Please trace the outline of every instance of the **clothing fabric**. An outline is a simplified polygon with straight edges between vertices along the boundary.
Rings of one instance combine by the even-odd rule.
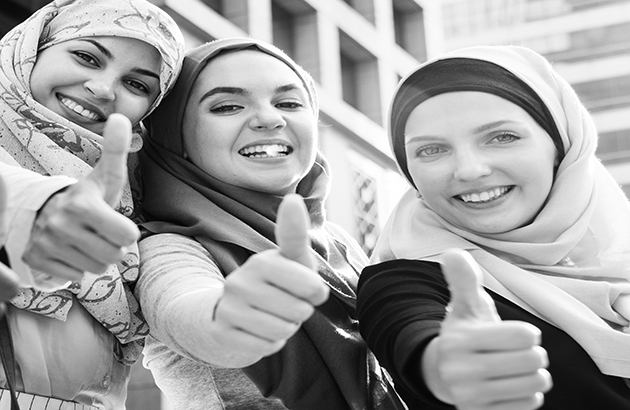
[[[15,351],[15,359],[18,364],[15,387],[18,391],[61,400],[74,401],[101,409],[121,410],[125,408],[126,388],[130,375],[131,367],[119,361],[114,353],[119,347],[119,343],[113,334],[93,317],[80,303],[73,303],[66,315],[65,321],[58,320],[9,305],[6,312]],[[39,209],[51,194],[75,182],[73,179],[64,176],[46,177],[25,169],[0,162],[0,174],[5,180],[8,190],[6,220],[10,222],[5,248],[8,254],[21,255],[30,235],[32,224]],[[19,268],[20,258],[10,260],[11,267],[20,277],[21,285],[29,286],[32,278]],[[8,387],[4,371],[0,366],[0,387]]]
[[[595,156],[597,132],[592,119],[569,84],[557,74],[543,57],[526,48],[511,46],[486,46],[469,48],[446,54],[438,59],[462,58],[483,60],[501,66],[522,80],[538,94],[551,113],[565,148],[565,156],[558,166],[549,197],[535,219],[528,225],[503,233],[484,235],[462,229],[449,223],[411,190],[404,195],[390,217],[373,254],[373,263],[395,259],[420,259],[440,261],[440,255],[450,247],[468,250],[482,268],[485,286],[533,314],[568,333],[585,349],[604,374],[625,377],[630,377],[630,321],[630,206],[619,186]],[[397,92],[397,96],[433,61],[429,61],[402,81]],[[390,142],[404,137],[399,134],[390,135]]]
[[[64,175],[77,179],[89,173],[101,155],[102,136],[93,133],[65,119],[35,101],[30,93],[30,77],[39,52],[51,46],[73,39],[96,36],[112,36],[138,39],[155,47],[161,55],[160,82],[161,91],[151,107],[155,107],[173,84],[180,67],[183,54],[183,37],[174,21],[163,11],[156,6],[143,0],[56,0],[43,7],[4,36],[0,42],[0,160],[45,175]],[[130,364],[138,358],[142,347],[141,342],[148,330],[129,287],[138,277],[138,252],[134,244],[124,259],[102,275],[86,274],[82,281],[53,292],[44,292],[40,288],[24,287],[11,302],[15,307],[62,321],[66,320],[70,308],[77,301],[119,340],[115,353],[122,362]],[[135,216],[131,192],[128,185],[117,209],[129,217]],[[136,152],[141,146],[141,127],[137,127],[131,150]],[[21,260],[21,254],[10,253],[11,261]],[[44,276],[42,272],[32,272],[36,278]],[[18,262],[21,270],[29,270],[26,266]]]
[[[432,395],[424,382],[420,363],[425,347],[440,332],[440,325],[446,314],[446,308],[450,300],[450,292],[439,264],[425,261],[404,259],[384,262],[367,267],[360,276],[357,305],[362,334],[381,362],[397,381],[397,389],[411,410],[445,410],[456,408],[440,401]],[[585,350],[567,333],[532,314],[492,291],[487,290],[493,301],[502,320],[515,320],[527,322],[541,330],[541,345],[547,352],[549,359],[549,369],[553,378],[553,388],[546,393],[542,409],[553,410],[563,409],[582,410],[604,409],[619,410],[630,409],[630,389],[627,384],[627,379],[603,374]]]
[[[525,110],[551,137],[559,153],[559,160],[564,156],[564,147],[556,126],[549,110],[534,91],[524,82],[509,71],[497,65],[486,61],[466,58],[452,58],[435,61],[422,69],[422,75],[413,76],[405,81],[405,87],[401,87],[392,103],[392,111],[398,114],[391,117],[390,132],[398,138],[392,138],[392,147],[396,160],[409,182],[414,185],[411,177],[407,171],[404,138],[404,129],[410,114],[414,108],[424,101],[439,94],[458,91],[475,91],[493,94],[512,102]]]
[[[157,385],[169,401],[169,407],[173,410],[209,410],[220,409],[281,410],[286,408],[278,398],[264,397],[253,382],[239,369],[219,368],[207,363],[198,355],[182,346],[178,341],[195,339],[195,329],[191,329],[186,333],[181,329],[169,328],[168,323],[176,323],[183,313],[168,307],[191,294],[191,288],[196,292],[219,287],[225,280],[221,270],[208,251],[195,239],[183,235],[164,233],[150,236],[140,242],[141,264],[141,277],[137,290],[143,306],[153,306],[145,311],[146,318],[151,326],[151,335],[147,338],[144,351],[144,366],[151,370]],[[327,229],[339,242],[346,245],[355,269],[359,271],[367,261],[365,256],[357,244],[337,226],[327,222]],[[327,397],[321,397],[318,405],[323,409],[340,407],[334,401],[326,403]],[[331,390],[334,399],[336,388]]]
[[[278,207],[283,198],[226,184],[205,173],[184,158],[182,131],[183,111],[195,80],[208,61],[224,50],[253,48],[277,58],[294,70],[305,86],[314,114],[319,113],[313,79],[286,55],[275,47],[253,39],[226,39],[212,42],[197,48],[187,54],[180,78],[173,90],[147,122],[149,133],[141,158],[145,203],[144,211],[147,222],[142,226],[152,233],[175,233],[193,238],[199,242],[219,267],[221,274],[226,276],[241,265],[253,254],[276,248],[274,231]],[[323,157],[319,154],[309,173],[298,185],[297,192],[304,198],[311,220],[311,239],[319,273],[332,291],[329,298],[287,343],[281,351],[241,370],[257,386],[262,396],[280,399],[288,409],[376,409],[397,408],[401,405],[378,364],[359,336],[355,308],[355,294],[358,275],[357,262],[348,250],[348,244],[336,241],[325,219],[324,205],[329,189],[329,169]],[[138,285],[139,296],[149,318],[157,315],[149,310],[155,307],[145,293],[147,280],[143,272]]]
[[[96,407],[80,405],[74,402],[67,401],[46,397],[17,392],[17,398],[20,409],[37,410],[98,410]],[[0,389],[0,410],[11,410],[11,404],[10,395],[8,390]]]

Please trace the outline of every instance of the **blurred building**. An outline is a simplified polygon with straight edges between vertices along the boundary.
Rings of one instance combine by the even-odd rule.
[[[562,76],[570,82],[593,117],[599,132],[598,156],[612,173],[630,198],[630,1],[626,0],[441,0],[442,38],[434,38],[442,51],[480,44],[512,44],[530,47],[545,56]]]

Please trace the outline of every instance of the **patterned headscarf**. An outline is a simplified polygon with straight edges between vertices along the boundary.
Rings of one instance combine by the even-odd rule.
[[[546,203],[531,223],[508,232],[496,234],[481,234],[454,226],[429,207],[422,198],[417,198],[413,189],[404,195],[389,219],[371,261],[376,262],[398,258],[440,260],[440,255],[450,247],[468,250],[482,268],[485,286],[566,332],[585,349],[603,373],[630,378],[630,206],[622,191],[595,155],[597,132],[592,119],[569,84],[557,74],[543,57],[526,48],[511,46],[488,46],[469,48],[452,52],[437,59],[473,59],[490,62],[504,68],[524,82],[538,95],[551,114],[564,148],[564,157],[558,166],[553,185]],[[399,84],[394,101],[434,62],[430,61],[413,72]],[[398,132],[389,134],[391,143],[404,137]],[[390,112],[390,121],[394,122],[401,108],[395,101],[398,110]]]
[[[155,108],[174,83],[180,70],[184,52],[183,34],[167,13],[145,0],[56,0],[43,7],[4,36],[0,42],[0,160],[46,175],[63,175],[79,179],[89,173],[101,156],[102,137],[71,122],[36,102],[30,93],[30,78],[39,51],[62,42],[83,37],[98,36],[111,36],[138,39],[156,48],[161,55],[160,92],[147,114]],[[50,293],[24,288],[12,302],[17,307],[64,321],[73,300],[72,293],[84,307],[115,336],[124,348],[117,351],[120,361],[133,362],[142,348],[137,342],[147,333],[147,327],[139,311],[138,305],[128,288],[128,283],[135,281],[138,273],[138,254],[135,245],[118,266],[113,266],[103,275],[87,274],[81,282],[73,284],[69,289]],[[131,189],[127,185],[117,210],[132,218],[134,211]],[[141,125],[135,127],[131,152],[137,152],[142,144]],[[133,167],[134,154],[130,158],[130,171]]]

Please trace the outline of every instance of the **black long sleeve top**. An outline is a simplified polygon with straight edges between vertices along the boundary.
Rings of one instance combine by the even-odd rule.
[[[361,334],[382,364],[394,378],[396,388],[411,410],[455,409],[434,397],[425,385],[421,370],[421,358],[424,350],[431,339],[438,335],[450,296],[449,289],[438,263],[414,260],[394,260],[366,267],[360,277],[357,304]],[[542,409],[595,410],[621,410],[630,409],[630,386],[627,379],[603,374],[580,345],[565,332],[531,314],[498,294],[486,289],[494,301],[500,316],[503,320],[517,320],[531,323],[542,331],[542,347],[546,349],[550,361],[548,369],[553,379],[553,388],[545,396],[545,402]]]

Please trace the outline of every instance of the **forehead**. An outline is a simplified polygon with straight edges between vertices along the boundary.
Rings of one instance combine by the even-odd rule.
[[[432,97],[422,102],[412,110],[405,125],[406,132],[412,132],[420,130],[431,130],[435,128],[450,127],[463,124],[463,120],[470,123],[482,123],[499,120],[511,120],[521,122],[536,122],[523,108],[514,103],[496,95],[488,93],[475,91],[459,91],[445,93]]]
[[[232,86],[253,87],[263,84],[275,83],[284,85],[294,83],[304,89],[301,79],[294,70],[281,60],[266,53],[253,50],[239,50],[221,54],[209,61],[200,73],[193,86],[194,90],[201,88],[206,88],[218,86]]]

